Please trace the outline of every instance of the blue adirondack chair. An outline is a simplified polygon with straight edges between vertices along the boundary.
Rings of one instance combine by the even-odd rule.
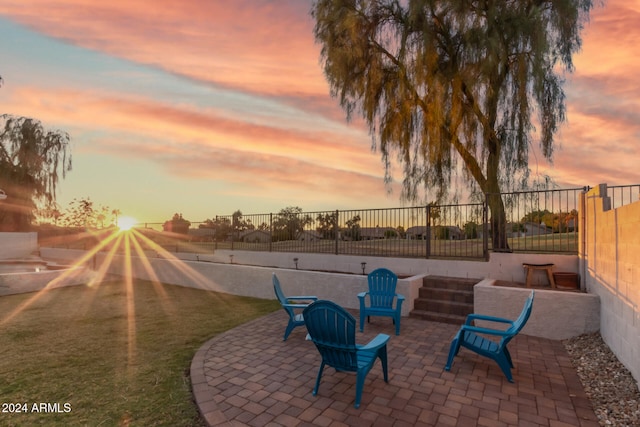
[[[391,271],[385,268],[379,268],[368,274],[368,285],[369,291],[358,294],[360,305],[360,331],[362,332],[364,328],[364,320],[366,316],[369,321],[371,316],[378,316],[391,317],[395,325],[395,331],[396,335],[400,335],[401,306],[405,299],[404,295],[396,294],[396,287],[398,279],[397,275]],[[369,303],[367,306],[367,295]],[[394,299],[396,303],[394,308]]]
[[[281,288],[280,282],[275,273],[272,273],[272,280],[275,294],[281,305],[288,315],[289,319],[284,335],[283,341],[285,341],[296,326],[305,326],[303,315],[300,311],[307,307],[312,302],[318,299],[316,296],[285,296]]]
[[[343,308],[331,301],[319,300],[309,305],[303,312],[309,335],[321,355],[322,360],[313,392],[314,397],[317,393],[324,367],[328,365],[339,371],[356,372],[356,389],[355,408],[359,408],[365,379],[377,359],[381,360],[383,372],[384,381],[388,383],[387,357],[387,343],[390,337],[385,334],[379,334],[366,345],[359,345],[355,343],[355,318]]]
[[[449,371],[454,358],[458,353],[461,346],[470,349],[478,354],[489,358],[495,361],[504,373],[509,382],[514,382],[511,372],[513,364],[507,345],[521,330],[525,325],[531,314],[534,297],[534,291],[532,291],[525,303],[522,312],[516,320],[512,320],[496,317],[477,314],[471,314],[467,316],[465,324],[460,329],[452,341],[448,358],[445,370]],[[472,326],[473,320],[483,320],[501,323],[509,325],[507,329],[495,329]],[[479,334],[489,335],[500,338],[499,342],[487,338]]]

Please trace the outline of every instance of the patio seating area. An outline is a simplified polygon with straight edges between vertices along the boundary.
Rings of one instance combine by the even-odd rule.
[[[312,395],[321,357],[311,341],[305,340],[307,332],[303,327],[294,329],[286,341],[282,341],[282,327],[287,323],[286,314],[281,310],[214,337],[203,345],[192,360],[191,377],[194,399],[208,425],[267,425],[302,426],[306,425],[411,426],[600,426],[562,342],[519,334],[508,344],[514,364],[513,375],[514,383],[510,383],[495,362],[462,348],[449,373],[444,370],[451,341],[460,326],[403,317],[401,335],[395,337],[392,319],[372,317],[364,332],[357,332],[356,342],[364,344],[381,332],[392,336],[387,344],[389,383],[385,383],[378,361],[366,378],[360,408],[354,409],[356,378],[354,374],[326,369],[317,396]],[[355,317],[358,310],[349,310]]]

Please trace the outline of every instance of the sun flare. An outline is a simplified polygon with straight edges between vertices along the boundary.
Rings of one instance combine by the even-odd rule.
[[[120,230],[122,231],[126,231],[131,229],[139,222],[134,218],[126,216],[121,216],[123,217],[118,218],[117,224]]]

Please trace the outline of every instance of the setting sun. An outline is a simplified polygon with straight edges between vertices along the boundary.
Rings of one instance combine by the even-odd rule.
[[[117,224],[120,230],[123,231],[129,230],[135,226],[138,222],[135,218],[130,217],[126,216],[121,216],[123,217],[118,218]]]

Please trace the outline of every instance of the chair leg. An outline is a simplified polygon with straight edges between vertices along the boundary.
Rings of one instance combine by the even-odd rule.
[[[447,362],[445,369],[446,371],[450,371],[453,361],[454,357],[458,354],[460,346],[460,332],[458,332],[452,341],[451,344]]]
[[[365,317],[364,312],[361,307],[360,314],[360,332],[363,332],[364,327],[364,323]]]
[[[400,335],[400,317],[398,314],[394,320],[396,336]]]
[[[514,368],[513,362],[509,352],[506,346],[504,348],[504,353],[508,362],[510,367],[513,368]]]
[[[288,337],[292,331],[295,327],[294,323],[290,321],[289,321],[284,334],[283,341],[286,341]]]
[[[313,396],[316,396],[318,391],[322,375],[324,367],[325,367],[325,363],[326,362],[322,361],[320,366],[318,374],[313,392],[312,391]]]
[[[513,383],[514,381],[511,372],[510,366],[508,361],[505,355],[503,354],[499,354],[495,359],[495,360],[502,371],[509,382]]]
[[[386,344],[385,346],[379,349],[378,352],[378,356],[381,362],[382,366],[384,380],[387,384],[388,382],[388,366],[387,355],[387,351]]]
[[[363,389],[364,383],[366,377],[367,371],[365,370],[363,371],[358,371],[357,373],[356,384],[356,394],[354,406],[357,410],[360,406]]]

